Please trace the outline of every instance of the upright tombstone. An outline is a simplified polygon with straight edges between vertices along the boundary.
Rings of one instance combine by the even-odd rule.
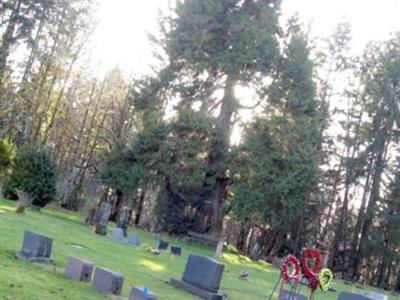
[[[224,241],[222,240],[220,240],[217,245],[216,250],[214,255],[216,255],[214,256],[218,258],[222,257],[223,251]]]
[[[93,263],[90,262],[79,258],[74,257],[70,256],[68,260],[67,266],[65,270],[64,276],[69,279],[79,281],[90,281],[92,276],[93,268]]]
[[[135,233],[129,233],[128,236],[128,244],[135,247],[140,247],[141,245],[140,239],[138,235]]]
[[[169,243],[163,240],[160,240],[157,248],[159,250],[167,250],[169,245]]]
[[[223,299],[223,295],[218,294],[218,292],[224,269],[224,265],[211,258],[197,255],[190,254],[186,266],[184,273],[181,279],[172,278],[170,282],[173,286],[181,288],[204,299],[218,300]]]
[[[260,259],[261,253],[261,248],[258,242],[256,242],[253,247],[251,251],[250,258],[255,261],[258,261]]]
[[[157,299],[157,295],[146,288],[139,288],[133,287],[131,290],[128,300],[155,300]]]
[[[104,294],[120,295],[122,290],[124,279],[123,275],[119,273],[103,268],[96,268],[92,282],[92,288]]]
[[[52,263],[52,259],[50,258],[52,249],[52,245],[53,239],[30,231],[24,231],[24,237],[23,244],[21,250],[16,252],[15,254],[18,259],[26,260],[31,262]]]
[[[368,297],[360,294],[358,294],[347,292],[341,292],[338,297],[338,300],[370,300],[372,299]]]
[[[307,300],[307,297],[301,294],[300,294],[283,289],[280,293],[279,298],[279,300]]]
[[[328,266],[328,263],[330,252],[325,250],[326,251],[320,251],[321,255],[322,267],[325,268]]]
[[[112,208],[110,204],[108,203],[103,202],[100,206],[99,210],[98,215],[97,221],[94,228],[94,232],[98,234],[105,235],[106,235],[108,222],[111,212]]]
[[[124,237],[128,236],[127,235],[127,230],[130,218],[131,212],[129,208],[127,207],[123,207],[120,211],[117,218],[117,228],[121,228],[123,231]]]
[[[123,229],[121,228],[114,228],[111,235],[112,240],[122,242],[124,240],[124,236]]]

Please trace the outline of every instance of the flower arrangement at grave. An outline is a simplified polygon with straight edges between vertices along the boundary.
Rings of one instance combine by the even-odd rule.
[[[269,298],[270,300],[278,286],[280,286],[279,291],[279,299],[281,298],[281,294],[283,293],[285,284],[289,283],[291,286],[290,295],[290,299],[295,298],[296,294],[300,293],[301,270],[307,281],[307,286],[309,290],[308,300],[312,300],[314,297],[314,293],[318,287],[324,292],[328,291],[333,282],[333,272],[327,268],[322,268],[321,270],[322,260],[321,255],[319,251],[315,249],[305,249],[300,262],[298,258],[292,255],[289,255],[285,258],[280,267],[280,277]]]

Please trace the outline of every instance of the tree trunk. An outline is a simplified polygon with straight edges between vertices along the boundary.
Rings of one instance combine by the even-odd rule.
[[[384,166],[384,155],[386,151],[388,132],[381,132],[379,138],[377,138],[378,142],[377,149],[377,157],[375,163],[375,167],[373,176],[372,181],[372,185],[369,200],[368,206],[365,215],[365,220],[361,230],[360,245],[354,263],[354,268],[356,275],[358,275],[358,271],[361,260],[365,257],[365,245],[368,241],[368,237],[373,221],[375,214],[377,210],[377,204],[380,198],[380,188]],[[393,123],[388,120],[386,123],[386,131],[392,127]]]
[[[137,207],[135,210],[135,217],[134,224],[136,228],[139,225],[141,216],[142,213],[145,196],[145,190],[143,189],[141,189],[140,195]]]
[[[354,280],[358,277],[358,266],[357,255],[359,242],[359,238],[365,215],[365,211],[367,202],[367,198],[369,191],[369,186],[370,178],[372,174],[373,166],[372,160],[369,165],[366,179],[365,181],[363,194],[361,204],[357,218],[356,224],[353,231],[353,236],[351,244],[351,248],[350,261],[351,264],[350,271]]]
[[[397,275],[396,283],[394,289],[394,291],[400,293],[400,262],[399,265]]]
[[[4,78],[6,71],[8,57],[10,53],[11,48],[13,45],[13,38],[17,23],[18,22],[21,5],[21,0],[16,0],[5,32],[2,37],[2,41],[0,49],[0,88],[1,88]]]
[[[232,124],[232,117],[238,108],[234,94],[234,88],[236,81],[229,75],[226,80],[224,95],[222,102],[221,109],[216,121],[215,135],[209,156],[209,171],[206,180],[214,177],[215,183],[214,189],[209,199],[212,206],[211,227],[212,234],[218,237],[221,237],[223,219],[220,215],[220,211],[224,198],[226,198],[228,181],[226,170],[225,161],[227,153],[229,150],[229,143]]]
[[[116,189],[116,199],[109,219],[116,222],[117,220],[118,214],[123,205],[124,201],[124,195],[121,189]]]

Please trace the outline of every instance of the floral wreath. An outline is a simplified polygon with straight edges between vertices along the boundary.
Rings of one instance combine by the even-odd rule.
[[[302,262],[302,266],[304,274],[307,279],[312,279],[317,276],[317,274],[321,267],[321,255],[319,251],[314,249],[307,249],[303,251]],[[311,269],[309,265],[308,264],[308,259],[311,259],[315,261],[313,268]]]
[[[300,270],[300,263],[298,259],[294,256],[292,255],[288,255],[284,260],[280,268],[282,278],[286,281],[293,280],[297,281],[299,280]],[[289,274],[289,265],[293,265],[295,267],[294,268],[293,272]]]
[[[322,291],[326,292],[332,284],[333,282],[333,274],[331,270],[326,268],[322,268],[319,274],[319,284]]]

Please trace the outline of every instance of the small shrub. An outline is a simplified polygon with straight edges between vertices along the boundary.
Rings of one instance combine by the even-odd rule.
[[[33,144],[24,147],[17,151],[13,164],[12,173],[9,179],[5,183],[5,196],[12,196],[16,195],[16,189],[20,189],[29,195],[32,199],[32,205],[43,207],[55,198],[56,190],[56,165],[53,156],[49,150],[37,144]]]

